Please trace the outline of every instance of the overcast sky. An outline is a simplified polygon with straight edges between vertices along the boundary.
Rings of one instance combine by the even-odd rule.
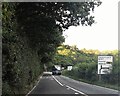
[[[120,0],[100,0],[102,1],[102,5],[98,7],[95,8],[95,10],[93,14],[95,17],[95,19],[97,23],[93,24],[92,27],[87,26],[87,27],[80,26],[76,27],[71,27],[63,33],[65,34],[63,35],[67,35],[67,37],[64,44],[73,45],[78,45],[76,46],[80,49],[86,48],[87,49],[97,49],[102,51],[103,50],[111,50],[118,49],[118,1]]]

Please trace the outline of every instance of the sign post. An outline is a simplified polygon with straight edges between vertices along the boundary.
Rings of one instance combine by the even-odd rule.
[[[113,57],[114,56],[98,56],[98,69],[99,81],[101,81],[101,75],[104,74],[110,74],[112,69]]]

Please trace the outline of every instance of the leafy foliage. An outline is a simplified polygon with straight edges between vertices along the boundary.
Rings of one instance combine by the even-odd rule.
[[[99,54],[106,55],[112,55],[114,59],[113,62],[113,68],[111,73],[106,75],[102,75],[102,81],[101,83],[112,85],[117,85],[116,88],[118,89],[120,76],[119,77],[120,71],[120,65],[119,65],[120,63],[118,59],[118,50],[109,51],[105,51],[101,52],[97,50],[89,50],[83,49],[79,50],[76,46],[63,45],[59,47],[58,48],[57,53],[54,59],[54,64],[57,64],[65,66],[71,64],[69,65],[73,65],[73,69],[70,71],[64,70],[64,72],[63,73],[68,76],[69,76],[78,80],[81,80],[86,81],[90,83],[97,83],[99,82],[100,84],[97,72],[98,56]]]
[[[18,17],[21,18],[18,20],[22,21],[21,20],[25,22],[31,19],[32,16],[39,16],[37,17],[41,16],[44,17],[53,18],[54,21],[57,21],[58,26],[63,28],[67,28],[72,25],[76,26],[80,24],[85,25],[92,25],[92,23],[94,23],[93,17],[94,19],[94,17],[90,15],[90,11],[94,11],[95,6],[98,6],[102,3],[100,2],[92,1],[94,2],[75,2],[77,3],[71,2],[48,2],[26,3],[20,3],[18,7],[18,13],[22,14]]]
[[[26,93],[33,84],[37,78],[43,71],[44,70],[43,65],[46,64],[52,64],[49,62],[51,62],[55,54],[56,50],[57,47],[61,45],[62,42],[64,42],[64,38],[62,35],[63,30],[67,29],[70,26],[85,25],[89,25],[91,26],[94,22],[94,17],[90,15],[90,10],[94,10],[95,6],[99,6],[102,2],[98,2],[94,1],[95,2],[79,2],[75,3],[69,2],[36,2],[32,3],[28,2],[6,2],[2,3],[2,36],[3,44],[2,42],[3,47],[2,51],[3,57],[2,56],[3,64],[3,72],[2,76],[3,82],[3,95],[16,94],[26,94]],[[70,53],[68,54],[72,54],[74,53]],[[74,61],[70,61],[68,62],[72,62]]]
[[[26,94],[26,92],[30,90],[30,86],[33,87],[31,86],[35,83],[34,82],[43,71],[43,66],[41,63],[40,59],[41,57],[37,55],[37,52],[29,47],[28,40],[26,37],[21,37],[19,33],[18,35],[17,28],[18,23],[16,22],[16,18],[15,13],[16,3],[3,3],[2,6],[2,21],[3,19],[2,26],[3,24],[2,31],[2,42],[3,40],[2,47],[2,76],[3,84],[2,91],[3,95],[8,95],[13,94],[11,95],[20,94]]]

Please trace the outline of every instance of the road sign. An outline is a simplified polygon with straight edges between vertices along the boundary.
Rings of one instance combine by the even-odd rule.
[[[72,70],[72,66],[67,66],[67,70],[70,71]]]
[[[110,73],[112,69],[113,57],[114,56],[98,56],[98,74],[109,74]]]

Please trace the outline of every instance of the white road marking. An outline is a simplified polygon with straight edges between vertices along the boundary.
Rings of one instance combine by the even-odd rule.
[[[42,79],[51,79],[51,77],[42,77]]]
[[[52,75],[52,76],[57,83],[62,86],[65,86],[60,82]]]
[[[80,93],[76,93],[74,94],[78,94]]]
[[[40,81],[41,78],[42,80],[42,76],[41,75],[37,83],[33,88],[30,92],[29,90],[29,93],[25,96],[28,96],[36,87]]]
[[[84,95],[87,96],[89,96],[84,93],[73,88],[67,85],[66,86],[68,90],[70,89],[76,92],[75,94],[79,94],[79,93]],[[44,78],[41,76],[38,81],[36,85],[35,85],[31,91],[29,91],[29,93],[25,96],[28,96],[36,87],[40,81],[40,79]],[[63,84],[55,78],[56,77],[52,75],[52,76],[57,83],[62,86],[65,86],[65,84]],[[51,80],[52,80],[52,79],[51,78]]]
[[[68,90],[70,89],[76,92],[75,94],[79,94],[79,93],[83,95],[88,96],[88,95],[78,90],[71,87],[67,85],[66,86]],[[56,77],[52,75],[52,76],[59,85],[64,86],[66,85],[64,84],[63,84],[55,78]]]
[[[40,80],[42,77],[41,75]]]
[[[79,93],[83,95],[87,96],[89,96],[84,93],[71,87],[67,85],[65,86],[70,89]]]

